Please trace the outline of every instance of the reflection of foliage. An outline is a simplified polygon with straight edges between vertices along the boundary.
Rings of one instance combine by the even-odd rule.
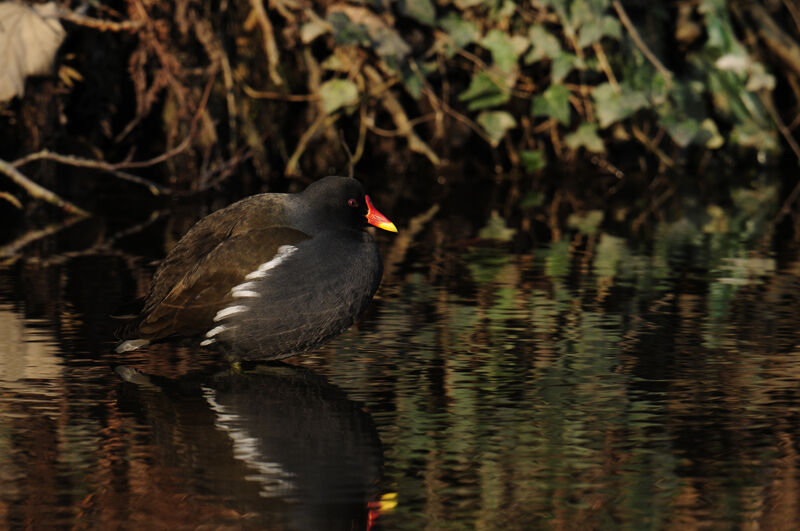
[[[795,408],[798,380],[795,318],[797,298],[776,313],[772,299],[786,298],[797,289],[796,271],[777,273],[774,260],[748,257],[750,246],[742,239],[704,231],[702,219],[660,224],[651,249],[643,254],[623,239],[601,232],[576,236],[597,241],[590,253],[563,241],[538,251],[532,259],[483,248],[454,258],[469,263],[469,273],[457,279],[471,287],[460,295],[431,287],[432,280],[416,273],[404,279],[404,297],[385,300],[378,315],[363,329],[329,348],[332,360],[314,362],[378,414],[382,441],[388,450],[386,489],[398,492],[400,503],[385,523],[414,529],[449,521],[454,527],[551,528],[617,527],[621,520],[635,527],[661,527],[677,520],[697,528],[711,513],[723,523],[750,517],[767,523],[784,513],[750,515],[748,506],[765,489],[776,492],[785,487],[795,492],[793,450],[783,451],[785,439],[795,443],[799,435],[791,421],[776,427],[771,417],[786,418],[787,399]],[[770,341],[775,326],[780,331],[777,351]],[[764,476],[762,470],[770,465],[782,471]],[[739,341],[742,326],[748,340]]]
[[[248,145],[262,174],[280,159],[289,175],[302,171],[303,165],[328,166],[340,140],[334,126],[343,128],[354,142],[353,162],[363,157],[367,140],[388,149],[398,149],[392,138],[405,139],[407,148],[438,165],[449,149],[461,147],[467,135],[443,133],[465,127],[493,147],[505,142],[510,161],[533,171],[544,167],[546,152],[560,159],[581,148],[599,154],[615,143],[636,140],[670,166],[669,144],[680,147],[694,146],[715,150],[724,146],[753,148],[764,156],[778,149],[775,122],[781,119],[772,102],[779,81],[798,87],[800,47],[790,38],[798,30],[785,15],[800,16],[789,3],[771,8],[708,0],[666,6],[656,3],[623,6],[618,0],[548,0],[532,4],[493,0],[370,2],[329,1],[304,4],[291,0],[236,2],[219,18],[206,15],[201,2],[147,2],[126,0],[127,18],[123,23],[84,18],[63,10],[61,17],[94,30],[130,32],[137,38],[126,62],[135,101],[130,114],[113,118],[106,108],[99,120],[101,132],[114,144],[148,135],[134,130],[158,107],[169,148],[189,137],[197,157],[183,157],[203,186],[222,170],[224,157],[234,155],[239,146]],[[130,108],[119,91],[91,69],[87,49],[70,51],[71,71],[119,108]],[[101,69],[119,62],[121,50],[107,50]],[[95,15],[109,19],[123,18],[108,8],[94,7]],[[205,106],[201,89],[211,81],[215,89]],[[662,23],[677,8],[673,26]],[[308,150],[321,142],[331,149]],[[264,146],[265,135],[275,141]]]

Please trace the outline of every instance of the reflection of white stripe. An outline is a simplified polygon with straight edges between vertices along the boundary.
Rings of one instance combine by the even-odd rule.
[[[245,311],[248,309],[246,306],[240,305],[230,306],[218,311],[212,321],[217,322],[231,315]]]
[[[244,462],[258,473],[245,476],[246,480],[259,482],[263,486],[259,494],[263,497],[269,497],[279,495],[283,496],[296,490],[294,483],[290,480],[294,475],[284,469],[280,463],[270,461],[265,458],[258,449],[259,440],[248,433],[243,427],[245,421],[237,414],[229,412],[228,408],[218,403],[215,399],[215,390],[207,387],[202,387],[203,395],[213,411],[217,414],[215,426],[226,433],[233,442],[233,452],[234,458]]]
[[[245,276],[246,281],[258,278],[263,278],[267,276],[268,271],[278,266],[288,257],[292,254],[297,251],[297,247],[290,245],[284,245],[279,247],[274,257],[270,260],[260,265],[257,270],[254,271]]]
[[[216,339],[211,338],[213,339],[208,339],[201,341],[200,346],[207,346],[212,344],[216,342]]]

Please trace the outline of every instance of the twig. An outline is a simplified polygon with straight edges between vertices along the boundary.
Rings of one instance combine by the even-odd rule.
[[[78,25],[87,27],[102,31],[123,32],[121,31],[133,32],[137,31],[142,25],[142,21],[135,21],[127,20],[118,22],[79,15],[71,11],[64,9],[59,9],[58,16],[63,19]]]
[[[285,175],[295,175],[299,159],[309,142],[319,129],[323,129],[333,124],[338,118],[338,114],[328,115],[321,113],[312,124],[301,136],[295,149],[288,162],[284,171]]]
[[[266,91],[259,91],[246,84],[242,84],[243,91],[250,97],[256,99],[271,99],[295,102],[299,102],[316,101],[320,99],[320,96],[315,94],[283,94],[278,92]]]
[[[277,85],[283,85],[283,80],[277,70],[280,61],[278,48],[275,39],[273,27],[267,15],[264,5],[263,0],[251,0],[251,5],[252,9],[251,16],[254,16],[260,27],[262,33],[264,50],[267,58],[268,68],[270,79]]]
[[[439,99],[439,103],[442,109],[446,114],[468,126],[471,130],[481,137],[485,141],[491,145],[491,140],[482,129],[474,122],[464,115],[454,110],[446,103],[443,100]],[[437,98],[437,96],[430,89],[424,88],[423,89],[430,97]]]
[[[252,157],[254,152],[249,148],[244,148],[239,150],[234,157],[219,164],[206,172],[200,177],[199,181],[202,185],[196,190],[178,195],[191,195],[208,190],[214,187],[231,175],[238,165]],[[219,175],[212,180],[208,180],[215,174]]]
[[[671,169],[675,164],[673,160],[668,156],[653,142],[646,135],[637,125],[633,125],[632,130],[634,137],[650,151],[658,157],[661,162]]]
[[[32,197],[46,201],[62,209],[67,213],[81,217],[89,217],[89,213],[34,182],[24,175],[12,165],[4,160],[0,159],[0,171],[9,177],[18,185],[26,190]]]
[[[8,192],[0,191],[0,198],[12,204],[16,208],[20,210],[23,208],[22,203],[15,196]]]
[[[390,91],[385,91],[379,96],[383,106],[392,117],[397,129],[403,133],[411,151],[422,154],[435,166],[440,165],[441,161],[438,156],[415,132],[402,105]],[[364,72],[371,84],[381,86],[384,81],[379,72],[371,66],[364,66]]]
[[[32,242],[56,233],[66,228],[83,219],[83,217],[71,217],[60,222],[49,225],[41,229],[29,231],[4,246],[0,247],[0,258],[5,258],[13,256],[17,254],[19,250]]]
[[[772,100],[765,91],[760,91],[759,94],[763,103],[778,129],[794,153],[800,163],[800,147],[792,135],[791,132],[784,123],[774,107]]]
[[[634,43],[659,72],[664,76],[668,84],[671,84],[671,80],[673,76],[672,72],[666,68],[647,46],[641,37],[638,31],[631,21],[619,0],[613,0],[612,4],[617,13],[620,20],[625,27]]]
[[[618,82],[608,60],[601,43],[598,41],[593,44],[593,48],[598,59],[600,65],[607,77],[612,88],[616,94],[620,94],[621,92]]]
[[[353,155],[347,143],[343,130],[339,129],[338,133],[339,133],[340,142],[344,151],[347,156],[348,160],[348,172],[347,176],[353,179],[354,173],[354,168]]]
[[[652,202],[651,207],[640,214],[632,223],[632,231],[637,232],[639,228],[651,214],[656,212],[656,211],[668,198],[674,194],[675,190],[674,186],[670,185],[668,189],[663,192],[656,200]]]
[[[12,162],[11,165],[17,168],[34,161],[39,160],[51,160],[63,164],[78,167],[82,167],[106,171],[121,179],[130,181],[146,187],[154,195],[159,195],[171,192],[170,191],[146,179],[125,172],[119,171],[119,164],[114,164],[103,161],[87,159],[69,155],[54,153],[45,149],[38,152],[32,153],[25,156]]]

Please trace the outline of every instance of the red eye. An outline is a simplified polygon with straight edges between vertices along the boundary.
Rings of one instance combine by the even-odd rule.
[[[358,202],[356,199],[352,198],[347,201],[347,205],[350,207],[354,208],[358,207]]]

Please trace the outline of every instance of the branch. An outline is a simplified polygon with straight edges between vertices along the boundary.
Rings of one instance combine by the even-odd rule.
[[[0,171],[9,177],[18,185],[23,188],[34,198],[41,199],[54,205],[63,210],[69,214],[81,217],[89,217],[89,213],[34,182],[20,172],[11,164],[4,160],[0,159]]]
[[[146,187],[154,195],[159,195],[169,193],[170,191],[146,179],[119,170],[125,163],[114,164],[103,161],[87,159],[69,155],[54,153],[46,149],[33,153],[12,162],[11,165],[16,168],[37,160],[51,160],[66,165],[95,169],[108,172],[117,177]]]
[[[275,39],[273,27],[268,17],[262,0],[251,0],[252,11],[250,17],[254,17],[261,29],[263,40],[263,44],[267,60],[270,79],[277,85],[282,85],[283,81],[277,70],[280,61],[278,48]]]
[[[625,27],[634,43],[659,72],[665,77],[668,83],[671,83],[671,79],[674,74],[664,66],[644,42],[636,28],[631,21],[619,0],[614,0],[612,4],[617,13],[620,20]]]
[[[770,16],[763,6],[754,3],[746,6],[747,11],[758,26],[758,33],[770,50],[783,61],[786,66],[792,69],[795,73],[800,74],[800,47],[794,39],[780,28]]]
[[[122,31],[135,32],[143,25],[141,21],[135,21],[127,20],[118,22],[114,21],[89,17],[77,14],[71,11],[64,9],[60,9],[58,13],[58,17],[75,24],[103,31],[107,31],[122,32]]]

